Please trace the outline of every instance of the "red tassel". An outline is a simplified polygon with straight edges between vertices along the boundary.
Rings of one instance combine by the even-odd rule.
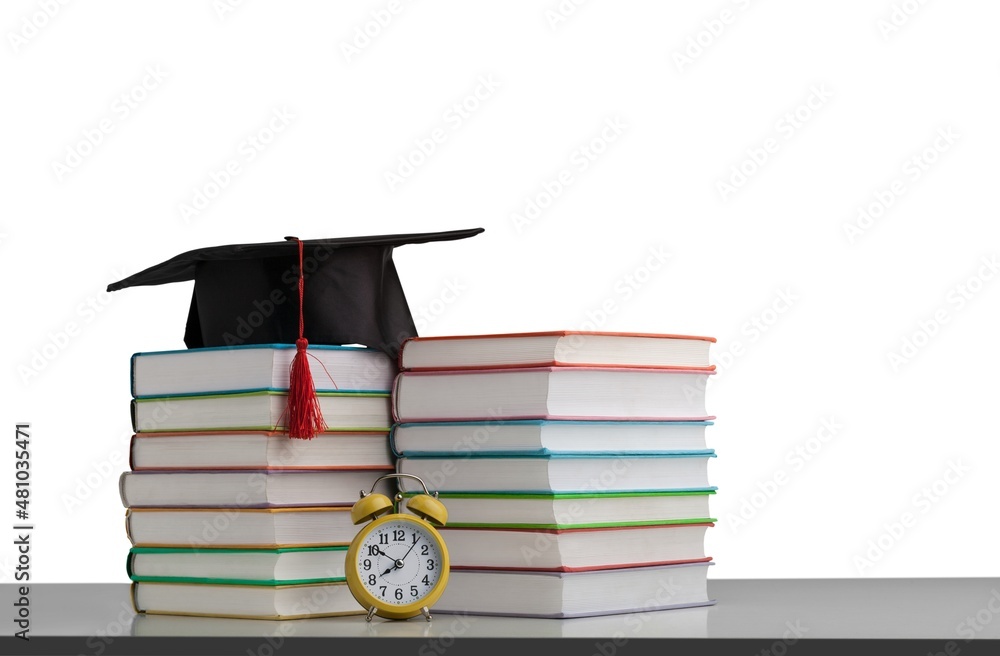
[[[316,392],[306,350],[309,342],[304,338],[296,340],[297,350],[291,365],[287,409],[289,438],[310,439],[327,429]]]
[[[288,421],[289,438],[312,439],[317,434],[326,430],[327,426],[323,417],[313,378],[310,369],[307,352],[308,342],[304,335],[304,314],[303,310],[304,292],[304,281],[303,264],[304,242],[292,236],[298,242],[299,252],[299,274],[298,281],[299,303],[299,337],[296,341],[296,353],[290,366],[288,398],[286,410]]]

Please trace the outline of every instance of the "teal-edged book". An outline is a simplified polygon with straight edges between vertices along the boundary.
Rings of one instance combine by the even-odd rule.
[[[295,344],[263,344],[136,353],[131,358],[132,393],[135,398],[257,390],[283,391],[288,389],[290,364],[296,351]],[[371,348],[311,344],[308,350],[315,387],[319,391],[384,391],[390,388],[397,371],[396,363],[383,352]]]
[[[209,394],[195,394],[137,398],[131,402],[133,429],[137,432],[231,430],[260,430],[271,431],[284,429],[287,421],[287,392],[268,390]],[[317,392],[324,420],[331,431],[388,431],[391,425],[389,391],[358,392],[360,391]]]
[[[575,493],[440,493],[439,497],[449,510],[448,527],[541,529],[553,530],[682,524],[699,524],[716,522],[710,515],[709,500],[715,493],[714,487],[700,490],[677,492],[641,492],[625,493],[603,492]]]
[[[344,582],[347,545],[311,548],[243,549],[202,549],[134,547],[130,550],[126,565],[127,573],[131,580],[139,582],[193,583],[226,585],[246,585],[269,586]]]
[[[612,453],[530,456],[483,455],[468,457],[408,457],[397,460],[397,472],[419,477],[431,487],[441,492],[514,492],[527,493],[683,491],[708,489],[707,462],[716,454],[711,450],[655,455],[616,454]],[[414,491],[419,486],[409,479],[401,479],[400,484],[404,492]]]
[[[500,421],[424,422],[395,424],[390,434],[390,445],[396,457],[460,457],[495,454],[536,456],[541,455],[613,453],[664,455],[688,451],[707,451],[705,430],[713,422],[656,421],[514,420]]]

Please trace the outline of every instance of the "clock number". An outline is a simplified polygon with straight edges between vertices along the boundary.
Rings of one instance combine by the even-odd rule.
[[[417,586],[411,584],[410,589],[410,594],[413,598],[414,597],[418,596],[418,590]]]
[[[380,590],[380,595],[384,597],[386,593],[387,587],[388,586],[382,585],[384,586],[379,586]]]
[[[417,533],[416,532],[412,532],[411,534],[413,543],[415,544],[418,541],[419,537]]]
[[[430,585],[429,575],[424,575],[424,576],[421,580],[421,582],[425,585]]]
[[[363,564],[365,571],[367,571],[371,569],[372,564],[370,559],[366,558],[363,562]]]
[[[434,568],[434,560],[432,559],[428,559],[427,564],[427,570],[433,570]]]
[[[403,592],[401,588],[396,588],[394,595],[396,600],[401,600],[403,597]]]
[[[393,542],[398,542],[405,541],[405,531],[402,529],[394,529],[393,532]]]
[[[379,549],[377,545],[368,545],[368,556],[374,556],[378,555],[379,551]]]
[[[425,556],[429,555],[429,545],[425,544],[421,546],[421,555]]]
[[[388,543],[388,534],[386,533],[380,533],[379,536],[379,544],[383,545],[387,545]]]
[[[374,573],[369,575],[368,579],[369,585],[373,586],[376,584],[377,580],[376,576]]]

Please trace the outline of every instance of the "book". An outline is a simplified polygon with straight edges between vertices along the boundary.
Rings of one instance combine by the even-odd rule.
[[[134,397],[161,396],[264,389],[287,391],[289,384],[289,370],[296,348],[294,344],[265,344],[241,346],[198,348],[192,349],[135,353],[131,359],[132,393]],[[375,391],[388,389],[396,373],[396,364],[385,354],[378,350],[360,347],[312,345],[308,349],[311,371],[317,391]]]
[[[705,556],[704,541],[705,531],[712,524],[676,524],[626,527],[592,528],[554,530],[548,529],[505,529],[444,527],[440,530],[448,546],[451,569],[504,569],[542,571],[582,571],[680,563],[710,560]]]
[[[578,572],[539,572],[484,570],[453,570],[450,575],[448,586],[434,608],[434,613],[488,614],[527,617],[568,618],[702,606],[714,603],[707,595],[707,570],[710,563],[685,564]]]
[[[393,394],[393,415],[399,423],[427,421],[467,420],[546,419],[710,420],[705,407],[705,390],[710,372],[690,369],[637,369],[581,367],[542,368],[402,372],[396,377]]]
[[[132,603],[136,613],[184,615],[258,619],[295,619],[364,613],[345,583],[332,583],[280,586],[259,586],[149,582],[133,582],[131,588]]]
[[[267,390],[200,395],[155,397],[145,397],[133,400],[131,405],[133,429],[137,432],[165,432],[225,430],[254,430],[277,431],[287,427],[287,393]],[[318,396],[323,416],[329,430],[358,431],[388,431],[391,425],[389,392],[319,392]]]
[[[153,433],[138,433],[132,437],[130,449],[130,466],[132,470],[167,469],[262,469],[289,470],[337,468],[381,469],[390,468],[394,463],[385,432],[354,433],[346,432],[332,432],[320,434],[310,440],[291,439],[284,433],[260,431],[195,433],[187,432]]]
[[[147,637],[256,637],[274,644],[291,635],[301,638],[370,638],[372,629],[364,622],[353,619],[319,618],[306,622],[295,620],[263,620],[138,614],[132,620],[132,635]],[[542,620],[517,623],[517,638],[574,638],[580,641],[586,639],[592,644],[618,639],[619,643],[635,638],[646,640],[654,638],[708,638],[708,618],[712,606],[702,606],[681,612],[621,614],[590,617],[578,622],[555,622]],[[479,616],[473,620],[460,615],[442,616],[435,625],[442,633],[442,641],[449,642],[444,636],[459,635],[464,639],[494,640],[499,636],[511,635],[512,618]],[[382,624],[375,630],[410,635],[410,631],[417,632],[419,617],[406,623]],[[718,633],[717,618],[713,623],[713,636]],[[604,651],[611,652],[611,644]]]
[[[206,583],[252,585],[292,585],[346,581],[345,564],[347,545],[309,548],[243,549],[209,549],[134,547],[130,550],[127,562],[127,574],[133,581],[148,582]]]
[[[550,529],[611,527],[714,522],[709,510],[709,497],[716,493],[710,489],[682,492],[641,492],[542,493],[528,494],[508,492],[498,493],[440,493],[439,497],[449,510],[448,527],[495,527]]]
[[[417,476],[434,489],[444,492],[499,492],[678,491],[709,488],[707,473],[707,461],[715,452],[708,451],[658,456],[564,456],[443,458],[401,458],[397,463],[397,471]],[[410,479],[400,479],[400,487],[406,492],[419,490],[419,486]]]
[[[709,361],[709,347],[715,338],[677,335],[630,333],[555,331],[549,332],[411,338],[404,343],[400,353],[400,367],[409,370],[543,366],[584,366],[712,368]]]
[[[126,534],[134,547],[228,548],[276,548],[347,545],[359,530],[351,523],[349,506],[336,507],[290,508],[131,508],[126,511]]]
[[[450,422],[428,422],[395,424],[390,433],[390,444],[396,457],[434,455],[457,457],[480,454],[502,454],[543,455],[610,452],[644,454],[660,454],[706,449],[705,428],[713,422],[698,422],[513,420],[508,421]]]
[[[383,469],[349,469],[344,470],[302,471],[289,472],[258,470],[239,470],[190,472],[184,471],[157,471],[125,472],[121,475],[119,488],[123,504],[127,507],[304,507],[350,505],[357,501],[361,490],[368,491],[379,476],[387,472]],[[388,481],[383,481],[375,488],[379,493],[392,494]]]

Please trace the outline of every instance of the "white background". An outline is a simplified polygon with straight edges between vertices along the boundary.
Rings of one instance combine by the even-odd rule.
[[[103,294],[106,284],[189,249],[218,244],[485,227],[487,232],[468,241],[403,247],[395,258],[422,335],[586,328],[713,335],[719,372],[709,391],[709,408],[720,417],[708,435],[719,456],[711,468],[717,525],[708,538],[716,577],[997,576],[997,444],[998,281],[982,262],[1000,254],[996,199],[1000,4],[985,1],[906,3],[885,1],[589,2],[558,23],[552,2],[403,2],[384,28],[371,21],[390,4],[246,1],[231,11],[212,1],[68,3],[46,19],[38,1],[4,2],[0,51],[0,256],[6,288],[2,422],[11,441],[15,421],[32,422],[33,581],[124,581],[127,544],[115,481],[128,464],[128,358],[134,351],[181,348],[191,283]],[[13,521],[13,453],[9,443],[0,462],[0,527]],[[232,159],[240,171],[198,214],[182,212]],[[386,179],[415,148],[437,131],[441,143],[396,185]],[[294,115],[250,161],[244,141],[266,127],[275,110]],[[12,581],[13,537],[0,550],[0,581]],[[561,174],[573,180],[550,199],[540,195]],[[374,36],[352,53],[345,50],[367,26]],[[84,140],[103,124],[111,129],[91,148]],[[825,442],[813,439],[826,421],[838,426]],[[529,198],[547,206],[521,222]],[[875,218],[858,223],[859,208],[872,206]],[[125,116],[122,93],[137,98]],[[452,106],[473,107],[459,122]]]

